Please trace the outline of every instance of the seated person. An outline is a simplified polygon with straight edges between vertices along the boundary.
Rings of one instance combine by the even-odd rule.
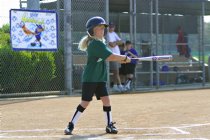
[[[130,90],[131,88],[131,83],[133,79],[136,65],[138,62],[138,60],[132,59],[130,63],[122,64],[121,65],[120,74],[125,76],[126,80],[124,84],[124,87],[127,89],[125,90]],[[122,56],[123,54],[126,55],[131,58],[137,58],[138,56],[138,54],[136,50],[132,47],[132,43],[130,41],[126,41],[125,45],[125,49],[123,50],[122,48],[121,52]]]

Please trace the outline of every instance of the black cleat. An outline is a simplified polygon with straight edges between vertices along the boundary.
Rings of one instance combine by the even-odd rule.
[[[33,42],[32,41],[31,46],[36,46],[36,44],[37,43]]]
[[[72,132],[74,128],[74,124],[71,122],[69,122],[69,124],[65,130],[64,131],[65,135],[72,135]]]
[[[117,134],[118,132],[117,128],[114,126],[115,122],[111,122],[106,128],[106,132],[112,134]]]

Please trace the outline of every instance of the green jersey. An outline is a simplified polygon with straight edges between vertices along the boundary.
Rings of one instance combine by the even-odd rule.
[[[93,40],[90,41],[88,46],[87,49],[87,56],[88,54],[87,64],[83,73],[83,77],[82,82],[106,82],[107,80],[107,71],[106,64],[105,60],[112,54],[111,50],[101,41],[93,39]]]

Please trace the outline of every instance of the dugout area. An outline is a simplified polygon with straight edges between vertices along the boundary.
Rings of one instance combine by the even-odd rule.
[[[140,90],[168,88],[174,89],[175,88],[184,87],[188,88],[196,86],[197,87],[205,87],[209,81],[209,69],[208,64],[204,64],[204,58],[208,53],[208,44],[205,44],[204,35],[204,26],[203,15],[209,15],[209,8],[210,4],[208,1],[184,0],[170,0],[172,1],[164,0],[135,0],[112,0],[105,6],[109,8],[108,14],[107,11],[104,16],[110,21],[114,22],[116,25],[116,31],[124,41],[129,40],[133,41],[133,46],[139,52],[140,57],[145,56],[171,54],[175,59],[171,62],[162,63],[146,62],[140,62],[137,66],[135,74],[135,81],[133,84],[133,91]],[[73,23],[73,33],[75,39],[73,43],[74,56],[73,58],[75,73],[79,75],[83,68],[82,65],[86,63],[86,57],[77,50],[77,46],[79,39],[77,33],[82,32],[83,25],[78,18]],[[81,12],[80,9],[85,9],[87,15],[83,15],[83,19],[91,15],[95,15],[96,11],[88,8],[86,9],[82,2],[78,2],[79,5],[73,4],[73,15],[79,16]],[[188,47],[190,56],[180,55],[178,51],[178,47]],[[179,42],[178,28],[181,27],[185,38],[185,42]],[[104,12],[101,7],[96,13],[103,16]],[[81,85],[74,81],[75,89],[80,88]],[[95,6],[100,5],[99,3],[91,2]],[[112,80],[112,75],[110,72],[110,83]],[[162,69],[167,65],[167,71]]]
[[[96,0],[92,1],[88,1],[88,4],[81,1],[72,1],[72,48],[73,58],[72,56],[73,64],[73,87],[76,91],[81,88],[80,80],[84,65],[86,62],[86,57],[84,53],[78,51],[77,46],[79,41],[85,30],[84,26],[85,20],[92,16],[97,15],[104,17],[108,21],[114,22],[116,25],[116,31],[124,41],[129,40],[133,41],[133,46],[138,52],[140,56],[146,56],[170,54],[174,56],[173,62],[164,63],[140,62],[137,66],[135,76],[135,81],[133,84],[133,90],[164,88],[190,87],[195,86],[200,87],[204,87],[208,84],[209,78],[209,70],[208,65],[204,64],[204,57],[207,53],[205,55],[204,51],[208,52],[204,39],[204,21],[203,17],[210,14],[210,3],[205,0],[198,1],[194,0],[119,0],[101,1]],[[179,46],[183,47],[187,46],[189,50],[187,50],[190,56],[185,57],[185,55],[180,56],[178,49]],[[186,41],[178,41],[178,28],[182,28],[183,33]],[[42,7],[49,7],[56,4],[56,2],[48,4],[41,4]],[[168,67],[167,71],[161,70],[164,66]],[[110,75],[110,83],[112,79],[111,73]],[[60,3],[62,8],[63,1],[61,1]],[[61,11],[60,15],[62,18],[63,14]]]

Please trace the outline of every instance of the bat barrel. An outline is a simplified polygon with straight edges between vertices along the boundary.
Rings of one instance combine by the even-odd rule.
[[[130,59],[136,59],[142,61],[172,61],[173,60],[173,56],[171,55],[162,55],[158,56],[151,56],[147,57],[133,58]]]
[[[172,61],[173,59],[172,55],[164,55],[162,56],[155,56],[153,57],[153,61]]]

